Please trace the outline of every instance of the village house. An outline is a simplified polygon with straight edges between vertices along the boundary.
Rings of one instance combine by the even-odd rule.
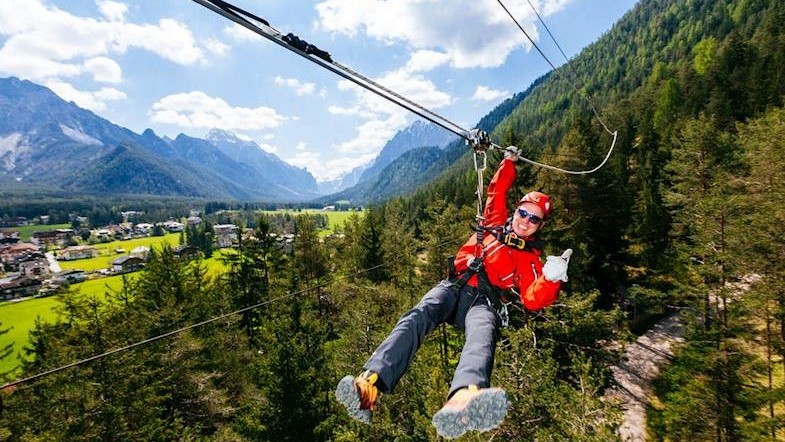
[[[68,283],[71,284],[84,281],[87,279],[87,275],[84,270],[74,269],[70,269],[57,273],[53,275],[52,280],[51,278],[52,283],[60,285]]]
[[[180,232],[184,230],[184,225],[181,223],[176,221],[170,220],[163,223],[163,227],[169,232]]]
[[[36,246],[30,243],[19,243],[5,246],[0,246],[0,263],[2,263],[7,271],[16,271],[18,268],[18,262],[23,258],[30,254],[39,252],[39,247]]]
[[[106,228],[101,228],[103,229],[98,229],[93,231],[93,235],[98,241],[103,242],[107,242],[111,240],[113,235],[112,231]]]
[[[144,260],[138,257],[130,256],[122,256],[112,261],[112,265],[114,273],[125,273],[135,271],[141,269],[144,265]]]
[[[73,229],[59,229],[55,230],[34,232],[31,238],[31,242],[41,247],[58,246],[63,245],[68,235],[73,235]]]
[[[134,226],[134,231],[136,234],[147,235],[150,233],[153,228],[153,224],[147,223],[139,223]]]
[[[0,300],[9,300],[37,294],[41,287],[41,282],[35,279],[23,276],[7,280],[0,281]]]
[[[198,249],[190,245],[185,244],[177,246],[173,249],[173,253],[176,259],[188,260],[193,259],[197,257],[199,253]]]
[[[20,240],[20,235],[18,231],[5,229],[0,229],[0,245],[17,244]]]
[[[2,223],[3,226],[10,227],[18,227],[27,226],[29,223],[26,217],[15,217],[11,219]]]
[[[130,256],[132,257],[136,257],[140,258],[144,261],[147,261],[150,251],[150,247],[146,246],[138,246],[130,251]]]
[[[213,227],[216,239],[216,243],[219,248],[231,247],[238,239],[237,234],[238,227],[233,224],[218,224]]]
[[[18,268],[20,273],[25,276],[38,279],[44,279],[50,275],[50,268],[48,259],[42,253],[35,253],[29,255],[18,261]]]
[[[80,246],[73,246],[65,248],[58,252],[58,259],[63,260],[72,260],[92,258],[98,255],[98,251],[95,247],[91,246],[82,245]]]
[[[202,223],[202,219],[198,216],[191,216],[186,219],[186,225],[190,227],[190,226],[194,226],[198,225]]]

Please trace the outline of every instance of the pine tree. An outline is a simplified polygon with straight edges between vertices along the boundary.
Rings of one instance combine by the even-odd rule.
[[[415,274],[414,269],[417,261],[418,241],[415,237],[413,224],[408,217],[401,199],[395,199],[385,205],[384,223],[380,247],[387,270],[393,283],[406,288],[413,288],[415,284]]]
[[[739,159],[730,135],[719,130],[711,119],[703,117],[687,122],[680,134],[673,152],[673,159],[665,169],[671,173],[672,185],[668,200],[676,212],[674,219],[675,235],[679,237],[680,257],[686,264],[692,287],[683,287],[702,298],[697,306],[705,323],[703,329],[696,332],[695,340],[713,342],[713,348],[705,350],[704,357],[709,359],[704,368],[713,381],[710,385],[714,407],[718,411],[712,424],[718,441],[733,441],[739,438],[739,425],[737,416],[743,406],[739,391],[741,379],[737,370],[743,363],[747,355],[734,341],[739,318],[737,311],[729,306],[731,283],[739,277],[740,264],[732,247],[733,238],[740,238],[739,209],[728,202],[735,191],[731,171],[740,169]]]
[[[782,281],[785,276],[785,265],[782,258],[785,254],[785,246],[775,238],[782,238],[785,233],[785,176],[782,169],[785,164],[785,151],[781,142],[785,133],[785,109],[772,109],[763,116],[740,127],[738,138],[750,167],[748,176],[744,177],[747,195],[738,203],[746,213],[747,223],[745,247],[749,251],[745,255],[747,273],[761,278],[752,287],[751,294],[756,303],[754,307],[765,324],[761,338],[766,357],[766,396],[768,411],[768,432],[774,437],[784,427],[775,414],[775,406],[785,400],[785,384],[774,384],[775,355],[779,357],[780,363],[785,367],[785,291],[782,287]]]
[[[230,267],[226,273],[227,290],[234,301],[234,309],[241,309],[261,304],[269,299],[271,279],[271,273],[281,268],[283,260],[283,253],[270,233],[270,227],[265,218],[260,218],[252,236],[246,238],[239,234],[237,247],[232,252],[225,254],[223,260]],[[249,345],[255,348],[260,344],[257,330],[262,320],[264,309],[260,308],[244,311],[241,325],[247,334]]]

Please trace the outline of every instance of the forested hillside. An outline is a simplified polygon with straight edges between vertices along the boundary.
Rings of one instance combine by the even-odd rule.
[[[582,99],[563,79],[568,76],[593,98],[611,128],[619,130],[619,142],[610,162],[598,174],[571,177],[520,164],[514,199],[532,187],[552,194],[556,209],[544,228],[547,254],[573,247],[569,281],[556,305],[536,314],[515,312],[513,327],[503,332],[492,381],[507,391],[512,404],[502,427],[482,437],[470,433],[463,440],[610,441],[620,420],[618,405],[600,398],[609,385],[609,366],[618,361],[617,343],[646,328],[655,319],[679,310],[688,317],[686,342],[659,381],[648,421],[651,440],[726,441],[783,439],[785,391],[785,245],[785,110],[782,106],[785,89],[785,3],[775,0],[701,1],[645,0],[562,71],[540,81],[492,133],[501,143],[522,146],[528,156],[562,167],[585,169],[599,163],[611,143]],[[312,218],[298,217],[293,251],[286,255],[272,241],[264,218],[227,261],[230,269],[222,278],[208,278],[202,263],[177,261],[168,250],[154,256],[143,276],[104,303],[64,293],[61,322],[38,326],[22,369],[26,376],[249,306],[259,307],[2,392],[0,439],[32,441],[67,440],[262,440],[409,441],[438,440],[429,419],[444,401],[463,341],[460,332],[440,326],[423,344],[411,368],[392,395],[382,396],[371,427],[351,421],[331,393],[341,376],[355,374],[401,315],[444,275],[444,261],[470,234],[476,179],[465,157],[435,182],[412,195],[386,202],[350,219],[342,236],[319,241]]]

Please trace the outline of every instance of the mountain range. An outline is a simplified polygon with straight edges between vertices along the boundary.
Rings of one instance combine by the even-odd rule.
[[[251,201],[307,201],[328,193],[335,193],[360,184],[375,185],[384,169],[409,150],[426,146],[440,148],[453,138],[451,134],[431,124],[418,121],[396,134],[385,146],[373,162],[356,168],[334,181],[318,183],[307,170],[290,165],[273,154],[266,152],[255,142],[215,128],[203,139],[181,134],[174,139],[159,136],[149,129],[137,134],[60,98],[46,87],[13,77],[0,80],[0,159],[0,183],[15,183],[4,188],[56,189],[74,194],[125,194],[158,195]],[[366,198],[354,191],[356,202],[363,202]]]
[[[173,140],[160,137],[149,129],[140,134],[112,123],[89,111],[63,100],[47,88],[25,80],[9,78],[0,80],[0,174],[4,181],[48,187],[78,194],[134,194],[167,195],[222,199],[284,201],[303,201],[319,196],[315,180],[306,170],[292,166],[265,152],[253,142],[243,141],[228,132],[212,131],[205,140],[181,134]]]

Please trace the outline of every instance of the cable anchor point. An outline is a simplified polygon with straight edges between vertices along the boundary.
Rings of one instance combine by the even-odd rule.
[[[473,149],[477,153],[484,152],[491,148],[492,144],[488,133],[480,129],[472,129],[469,133],[466,139],[466,145]]]

